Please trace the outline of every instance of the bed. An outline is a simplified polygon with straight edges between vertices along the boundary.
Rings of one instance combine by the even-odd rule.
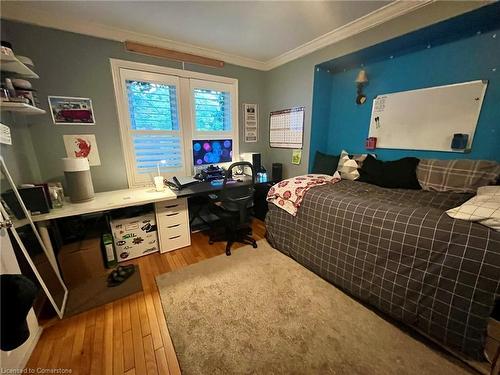
[[[444,211],[461,204],[470,198],[471,194],[444,193],[419,190],[389,189],[361,182],[344,180],[337,183],[314,187],[306,193],[295,217],[271,203],[266,217],[267,237],[272,246],[294,259],[318,275],[352,295],[426,334],[450,348],[460,351],[475,359],[483,359],[483,349],[487,323],[500,292],[500,233],[479,224],[450,218]]]

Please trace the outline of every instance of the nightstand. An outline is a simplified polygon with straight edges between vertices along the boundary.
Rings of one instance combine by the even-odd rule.
[[[264,221],[268,210],[268,203],[266,200],[267,195],[270,189],[274,184],[273,182],[265,182],[261,183],[255,183],[254,204],[254,217]]]

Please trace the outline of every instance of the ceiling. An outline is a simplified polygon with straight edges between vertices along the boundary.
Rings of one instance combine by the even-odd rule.
[[[2,17],[111,39],[143,41],[150,40],[152,44],[217,58],[242,65],[265,69],[272,62],[279,65],[280,59],[291,60],[305,48],[309,54],[318,42],[322,42],[316,49],[326,45],[337,32],[354,34],[401,14],[402,10],[410,10],[427,2],[351,1],[194,1],[56,1],[2,1]]]

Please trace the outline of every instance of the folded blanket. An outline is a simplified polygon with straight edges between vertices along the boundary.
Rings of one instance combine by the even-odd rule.
[[[335,172],[334,176],[319,174],[312,174],[294,177],[282,181],[274,185],[269,191],[267,197],[267,201],[273,203],[295,217],[306,192],[311,188],[329,183],[333,184],[341,180],[339,173]]]

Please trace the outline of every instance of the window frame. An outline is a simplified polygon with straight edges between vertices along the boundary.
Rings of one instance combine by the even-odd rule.
[[[190,83],[191,117],[192,115],[191,121],[193,125],[193,132],[192,132],[194,139],[214,139],[230,135],[233,136],[234,128],[233,120],[237,113],[235,113],[234,103],[232,103],[234,95],[234,87],[231,85],[222,83],[191,79]],[[231,125],[231,129],[226,131],[200,131],[196,129],[196,112],[194,90],[197,89],[201,89],[212,90],[222,92],[229,92],[230,96]],[[213,136],[215,137],[206,138],[208,136]]]
[[[190,103],[190,114],[191,118],[190,122],[192,125],[191,140],[189,146],[189,150],[192,150],[192,140],[207,140],[230,139],[232,140],[233,162],[240,159],[239,158],[235,159],[239,154],[238,112],[239,104],[238,106],[237,86],[225,83],[202,80],[192,79],[191,78],[189,87]],[[194,94],[194,89],[198,88],[203,89],[208,89],[218,91],[225,91],[230,93],[231,117],[231,130],[227,131],[200,131],[196,130],[196,113]],[[194,157],[192,151],[189,159],[192,165],[194,166]],[[218,163],[226,168],[230,163]]]
[[[172,168],[172,170],[167,172],[162,172],[166,177],[170,177],[180,171],[184,172],[186,163],[183,140],[182,115],[179,107],[180,103],[178,92],[180,88],[179,78],[174,76],[128,69],[120,68],[119,72],[121,89],[122,109],[125,118],[120,120],[120,130],[125,162],[127,167],[127,175],[129,187],[133,187],[149,185],[152,179],[151,173],[147,173],[141,174],[137,172],[137,168],[133,138],[135,134],[144,135],[161,135],[178,136],[180,140],[182,164],[182,168]],[[174,86],[176,87],[176,101],[178,125],[179,130],[136,130],[132,129],[129,109],[128,94],[126,83],[127,80],[132,80],[157,83]]]
[[[149,178],[137,179],[138,173],[136,173],[134,154],[130,139],[130,133],[134,131],[130,127],[130,118],[128,110],[128,98],[121,72],[123,70],[129,70],[146,76],[150,73],[176,77],[178,84],[176,88],[179,129],[183,151],[183,175],[192,175],[194,171],[194,163],[192,149],[192,140],[199,139],[233,139],[233,161],[239,160],[239,115],[238,80],[233,78],[147,64],[111,58],[110,63],[114,86],[123,156],[125,161],[127,178],[129,188],[145,186],[152,186],[153,182],[150,174],[144,174]],[[197,132],[195,128],[192,83],[198,88],[223,88],[223,92],[229,89],[231,101],[231,131],[219,132]],[[161,175],[168,177],[166,172]],[[201,83],[205,87],[198,87]]]

